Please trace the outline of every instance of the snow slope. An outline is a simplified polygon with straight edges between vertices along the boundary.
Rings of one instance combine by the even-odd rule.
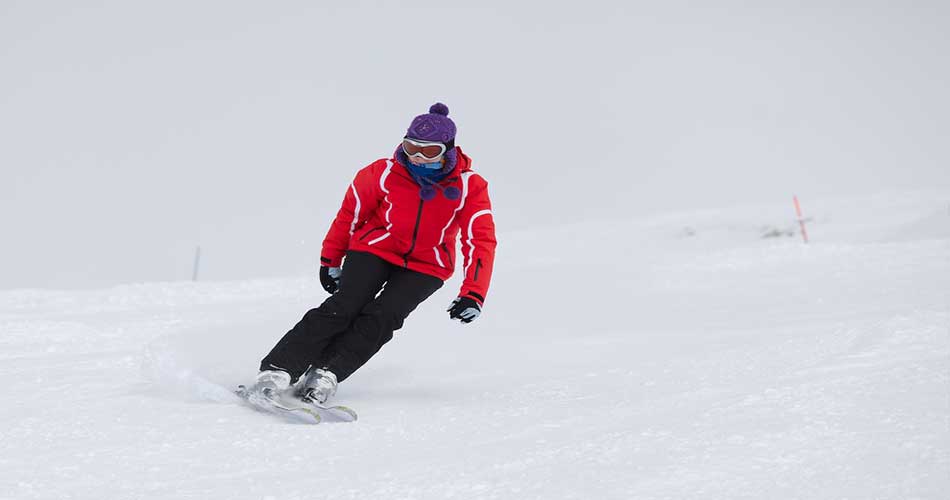
[[[796,229],[789,206],[755,206],[547,227],[501,234],[495,282],[483,317],[470,327],[450,323],[443,311],[459,286],[452,280],[417,311],[380,355],[340,387],[338,399],[361,412],[358,423],[310,426],[285,423],[233,404],[229,389],[252,378],[259,359],[303,313],[326,297],[313,277],[228,283],[153,283],[82,292],[19,290],[0,293],[0,378],[8,387],[0,413],[0,499],[216,498],[227,499],[486,498],[946,498],[950,480],[950,192],[912,192],[805,202],[813,242],[805,247],[796,236],[761,237]]]

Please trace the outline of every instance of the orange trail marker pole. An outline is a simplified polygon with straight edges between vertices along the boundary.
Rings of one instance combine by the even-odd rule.
[[[803,239],[806,244],[808,243],[808,238],[803,217],[802,212],[799,201],[797,196],[793,196],[795,208]]]

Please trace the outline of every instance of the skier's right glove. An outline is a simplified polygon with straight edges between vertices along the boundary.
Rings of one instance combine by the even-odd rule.
[[[342,271],[340,267],[335,267],[321,266],[319,273],[320,282],[323,287],[328,293],[333,294],[339,290]]]

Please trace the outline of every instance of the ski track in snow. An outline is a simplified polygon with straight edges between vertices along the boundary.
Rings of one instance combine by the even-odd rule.
[[[811,246],[793,237],[761,239],[767,228],[789,226],[787,207],[749,207],[545,228],[501,234],[495,281],[482,318],[468,327],[449,322],[443,310],[459,286],[456,278],[420,307],[378,356],[339,388],[338,401],[360,412],[358,423],[310,426],[287,423],[239,406],[230,389],[253,378],[259,359],[300,316],[326,296],[311,278],[221,283],[153,283],[79,292],[27,290],[0,291],[0,373],[9,390],[0,411],[0,499],[133,498],[333,498],[500,498],[945,498],[950,484],[950,222],[947,193],[914,192],[812,203]]]

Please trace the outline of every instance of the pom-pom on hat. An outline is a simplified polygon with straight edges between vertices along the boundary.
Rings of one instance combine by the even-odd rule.
[[[447,149],[454,147],[454,140],[456,133],[456,126],[452,120],[448,118],[449,110],[445,104],[441,103],[435,103],[429,109],[429,113],[420,115],[414,118],[407,131],[406,137],[423,141],[440,142],[446,145]]]

